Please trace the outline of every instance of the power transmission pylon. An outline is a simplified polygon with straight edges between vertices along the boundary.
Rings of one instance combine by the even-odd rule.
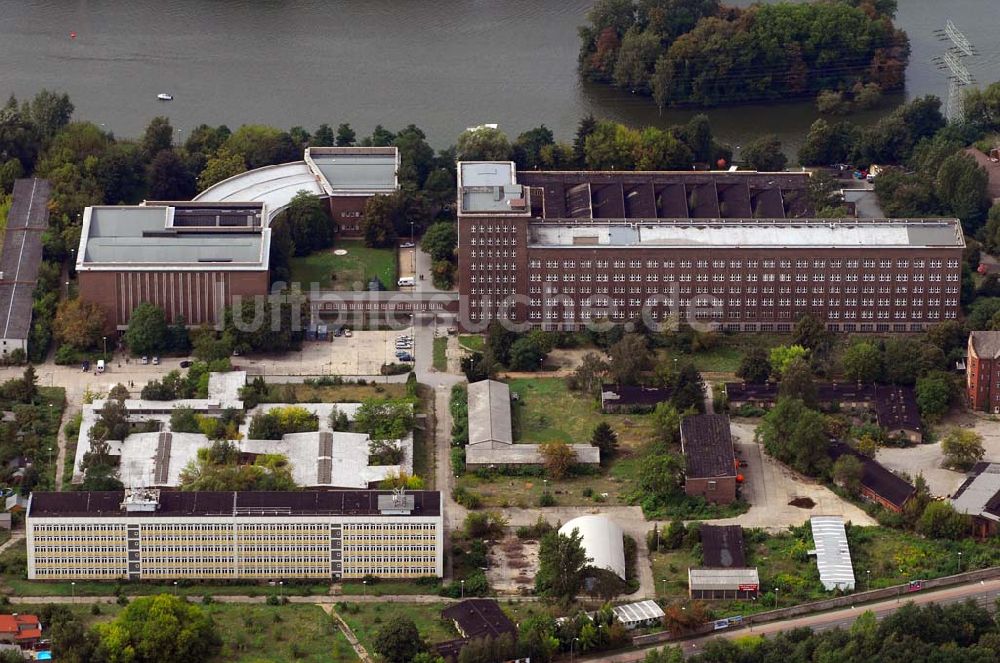
[[[966,57],[973,57],[977,55],[976,49],[972,43],[955,25],[952,20],[948,18],[944,30],[934,31],[941,41],[947,41],[951,43],[943,55],[932,59],[942,71],[947,69],[949,73],[949,92],[946,113],[949,122],[961,121],[964,117],[964,99],[966,88],[977,83],[962,60]]]

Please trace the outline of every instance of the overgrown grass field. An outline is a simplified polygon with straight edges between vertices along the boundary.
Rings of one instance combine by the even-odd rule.
[[[339,240],[333,248],[307,256],[292,258],[290,262],[292,282],[300,283],[305,291],[313,281],[319,284],[319,288],[346,291],[367,289],[368,283],[373,276],[377,276],[387,290],[397,290],[397,269],[396,250],[389,248],[383,249],[367,248],[361,240]],[[345,249],[348,253],[342,256],[334,255],[333,250]]]

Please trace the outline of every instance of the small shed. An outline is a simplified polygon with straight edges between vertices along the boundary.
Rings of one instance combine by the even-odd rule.
[[[757,568],[689,568],[689,596],[693,599],[711,600],[732,599],[741,599],[748,600],[758,596],[760,583]]]

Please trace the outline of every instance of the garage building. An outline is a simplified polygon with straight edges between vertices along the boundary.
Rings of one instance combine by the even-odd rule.
[[[713,600],[736,599],[750,600],[758,596],[760,583],[757,568],[708,569],[704,568],[689,568],[689,595],[691,599]]]
[[[681,421],[680,431],[682,450],[686,460],[685,491],[688,496],[702,496],[710,503],[728,504],[736,500],[736,476],[735,453],[728,416],[708,414],[688,416]]]

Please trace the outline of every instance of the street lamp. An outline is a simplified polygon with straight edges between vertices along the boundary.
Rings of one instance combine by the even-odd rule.
[[[108,337],[104,336],[102,337],[103,341],[103,356],[106,361],[107,357],[107,338]]]
[[[175,597],[177,595],[178,591],[178,583],[177,581],[173,581],[174,593]]]
[[[71,583],[71,594],[74,599],[75,597],[75,587],[76,583],[77,582],[73,581]]]
[[[368,582],[367,580],[363,580],[363,592],[366,597],[367,594],[367,586]]]
[[[283,594],[283,587],[284,583],[283,581],[279,581],[279,591],[282,601],[284,597]]]
[[[962,552],[958,550],[957,556],[958,554],[958,572],[961,573],[962,571]]]
[[[462,579],[461,581],[460,579],[461,591],[461,599],[464,600],[464,579]]]
[[[779,601],[779,588],[776,587],[774,590],[775,594],[775,609],[779,608],[778,607]]]
[[[576,637],[575,636],[571,642],[571,663],[574,659],[575,653],[575,646],[574,648],[575,643],[580,639]]]
[[[866,591],[870,591],[870,576],[871,572],[870,570],[866,570]]]

